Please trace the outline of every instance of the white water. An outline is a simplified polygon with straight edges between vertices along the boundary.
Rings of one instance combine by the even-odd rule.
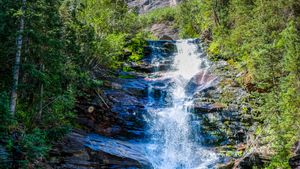
[[[153,82],[149,89],[148,111],[150,117],[147,118],[149,129],[148,133],[150,138],[147,147],[147,155],[155,169],[200,169],[213,168],[212,166],[218,159],[217,155],[200,144],[201,137],[196,130],[199,128],[197,121],[190,111],[192,103],[192,96],[187,96],[185,87],[188,83],[198,72],[202,71],[206,72],[209,67],[209,61],[204,57],[200,57],[202,54],[197,44],[189,40],[176,41],[176,46],[178,51],[174,56],[174,61],[171,69],[164,73],[160,72],[155,73],[149,80]],[[163,104],[157,104],[165,98],[155,99],[153,95],[154,89],[157,88],[156,82],[162,82],[163,80],[165,86],[159,86],[168,92],[167,106],[158,106]],[[158,59],[153,59],[154,64],[159,65]],[[167,80],[172,83],[167,84]]]

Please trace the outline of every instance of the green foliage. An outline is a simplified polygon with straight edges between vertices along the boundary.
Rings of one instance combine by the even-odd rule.
[[[0,131],[1,135],[0,136],[0,140],[5,139],[5,135],[6,137],[9,131],[8,128],[12,123],[12,118],[9,112],[8,105],[9,105],[8,100],[9,100],[7,94],[5,93],[0,93]]]
[[[47,155],[50,145],[47,141],[48,140],[46,134],[46,132],[38,128],[25,132],[24,130],[20,129],[19,130],[14,132],[12,137],[10,137],[7,141],[7,148],[11,153],[13,157],[13,161],[9,161],[11,163],[6,165],[6,168],[24,168],[24,169],[28,168],[30,164],[34,163],[37,160],[45,158]]]
[[[209,23],[207,22],[200,22],[206,20],[207,14],[207,12],[204,12],[203,8],[207,7],[205,3],[200,3],[195,0],[190,0],[188,1],[184,1],[181,6],[180,9],[181,18],[179,24],[180,22],[180,33],[181,37],[185,38],[186,37],[198,37],[199,34],[204,27],[208,27],[205,25],[201,25],[204,23]]]
[[[140,16],[141,23],[146,26],[148,26],[155,23],[158,23],[170,21],[174,21],[176,20],[178,8],[176,7],[165,7],[161,8],[155,9],[151,11]]]
[[[12,79],[12,70],[16,49],[16,39],[20,21],[22,1],[0,1],[0,110],[0,144],[9,149],[10,154],[15,160],[11,167],[26,167],[45,158],[52,143],[60,139],[71,129],[75,115],[73,111],[75,104],[76,97],[83,93],[79,89],[92,88],[103,85],[103,81],[92,76],[92,71],[100,67],[119,69],[124,61],[130,60],[137,61],[141,59],[145,42],[144,37],[149,36],[140,30],[141,25],[136,14],[128,10],[127,5],[124,1],[108,0],[93,0],[89,1],[77,0],[55,0],[51,1],[43,0],[34,1],[27,0],[24,16],[25,26],[23,37],[18,93],[18,100],[16,116],[11,117],[8,107],[9,96]],[[126,58],[124,53],[127,49],[132,56]]]
[[[282,64],[285,77],[280,78],[279,89],[279,101],[277,104],[279,110],[279,114],[274,120],[276,121],[270,123],[271,129],[279,138],[273,142],[272,147],[276,149],[278,153],[272,160],[273,163],[271,163],[270,168],[275,168],[275,166],[279,166],[283,168],[287,167],[288,165],[287,161],[292,155],[290,151],[289,151],[294,144],[300,137],[299,129],[300,121],[299,123],[300,111],[299,113],[300,93],[299,69],[300,63],[299,64],[300,56],[300,42],[299,33],[294,22],[290,21],[285,29],[280,35],[280,39],[278,42],[279,48],[283,47],[284,51]]]
[[[33,133],[24,134],[24,136],[20,141],[20,151],[23,152],[26,157],[23,162],[26,163],[30,161],[34,161],[36,159],[45,157],[49,148],[49,145],[47,145],[46,140],[46,136],[45,132],[39,129],[35,129],[31,132]]]
[[[131,56],[129,58],[130,61],[134,61],[136,62],[142,59],[144,51],[144,46],[146,46],[146,42],[144,38],[146,35],[142,33],[137,33],[135,37],[132,38],[127,42],[125,50],[126,50],[131,53]]]
[[[257,135],[261,144],[268,144],[271,149],[275,154],[268,168],[288,168],[288,160],[291,156],[291,148],[295,141],[300,139],[299,127],[300,103],[299,94],[300,90],[299,77],[300,56],[299,49],[300,44],[299,21],[299,2],[288,0],[269,1],[249,0],[186,0],[180,6],[179,18],[180,33],[182,37],[201,37],[204,41],[208,43],[208,52],[214,60],[219,58],[235,62],[234,66],[244,70],[252,78],[244,77],[248,79],[246,83],[255,86],[250,89],[252,96],[252,111],[257,117],[261,123],[257,129]]]
[[[129,11],[125,2],[120,2],[112,0],[95,1],[97,0],[87,1],[65,0],[60,10],[66,25],[71,32],[75,32],[75,42],[79,48],[84,58],[81,62],[86,69],[90,69],[97,65],[109,66],[112,68],[119,68],[121,64],[124,48],[128,47],[128,41],[137,34],[140,27],[140,22],[137,22],[138,19],[136,14]],[[70,46],[75,44],[73,42]]]

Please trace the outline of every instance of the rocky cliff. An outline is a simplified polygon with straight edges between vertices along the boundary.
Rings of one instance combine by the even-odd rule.
[[[181,1],[179,0],[127,0],[128,6],[140,14],[143,14],[155,9],[171,6],[175,6]]]

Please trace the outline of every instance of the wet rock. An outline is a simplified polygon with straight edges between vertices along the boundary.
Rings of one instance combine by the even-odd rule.
[[[136,71],[146,73],[151,73],[153,69],[153,65],[147,64],[149,63],[143,63],[145,62],[139,63],[132,62],[128,64],[129,67]]]
[[[134,79],[119,79],[118,82],[122,86],[122,90],[133,96],[137,97],[138,98],[142,98],[147,96],[147,86],[148,88],[147,82],[143,79],[145,78],[136,78]]]
[[[171,65],[167,63],[166,64],[164,63],[156,64],[158,65],[152,64],[143,63],[135,64],[137,63],[132,63],[128,66],[136,71],[142,72],[145,73],[151,73],[159,71],[164,71],[170,69]]]
[[[109,136],[125,139],[126,138],[131,139],[135,138],[139,138],[143,136],[144,126],[143,114],[145,113],[144,105],[142,100],[132,96],[122,91],[112,90],[105,90],[104,92],[108,99],[113,103],[110,110],[100,115],[94,114],[94,118],[97,125],[94,127],[96,132],[104,135]]]
[[[169,64],[173,62],[169,62],[169,61],[174,59],[172,54],[175,52],[176,52],[177,48],[175,42],[177,41],[167,40],[162,40],[156,41],[148,40],[147,43],[149,45],[148,47],[150,48],[149,55],[147,55],[141,60],[142,64],[146,64],[152,66],[150,65],[155,65],[155,62],[162,64]],[[164,62],[166,61],[170,63],[168,63]]]
[[[143,108],[141,108],[133,106],[117,106],[117,105],[113,107],[112,110],[113,111],[118,113],[119,122],[114,125],[114,126],[118,126],[118,135],[113,136],[115,137],[122,138],[120,137],[126,138],[130,138],[132,139],[139,138],[143,137],[144,133],[145,122],[143,116],[144,115],[146,114],[146,110]]]
[[[171,42],[168,42],[164,44],[163,45],[164,50],[168,53],[173,53],[177,51],[177,48],[175,44]],[[169,37],[169,39],[165,37],[164,38],[166,39],[171,40],[173,39]]]
[[[159,39],[160,40],[171,40],[172,41],[173,40],[170,36],[166,35],[162,35]]]
[[[130,143],[113,139],[97,135],[88,135],[81,131],[74,131],[66,136],[61,142],[56,145],[54,149],[50,153],[51,159],[49,163],[52,166],[57,169],[63,169],[67,168],[82,169],[109,168],[152,168],[151,164],[150,164],[145,156],[136,145],[130,144]]]
[[[187,93],[190,94],[194,94],[196,92],[202,91],[206,89],[212,88],[214,84],[214,82],[218,79],[215,76],[210,73],[206,71],[202,71],[198,73],[190,80],[190,81],[185,88]]]

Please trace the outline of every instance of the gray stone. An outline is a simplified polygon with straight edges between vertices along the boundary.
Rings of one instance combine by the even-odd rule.
[[[74,131],[69,134],[51,151],[50,156],[55,156],[54,160],[49,162],[53,167],[57,169],[70,168],[79,169],[84,168],[82,169],[103,168],[110,168],[108,167],[117,168],[152,168],[150,163],[138,146],[124,141],[121,141],[98,135],[88,135],[81,131]]]

